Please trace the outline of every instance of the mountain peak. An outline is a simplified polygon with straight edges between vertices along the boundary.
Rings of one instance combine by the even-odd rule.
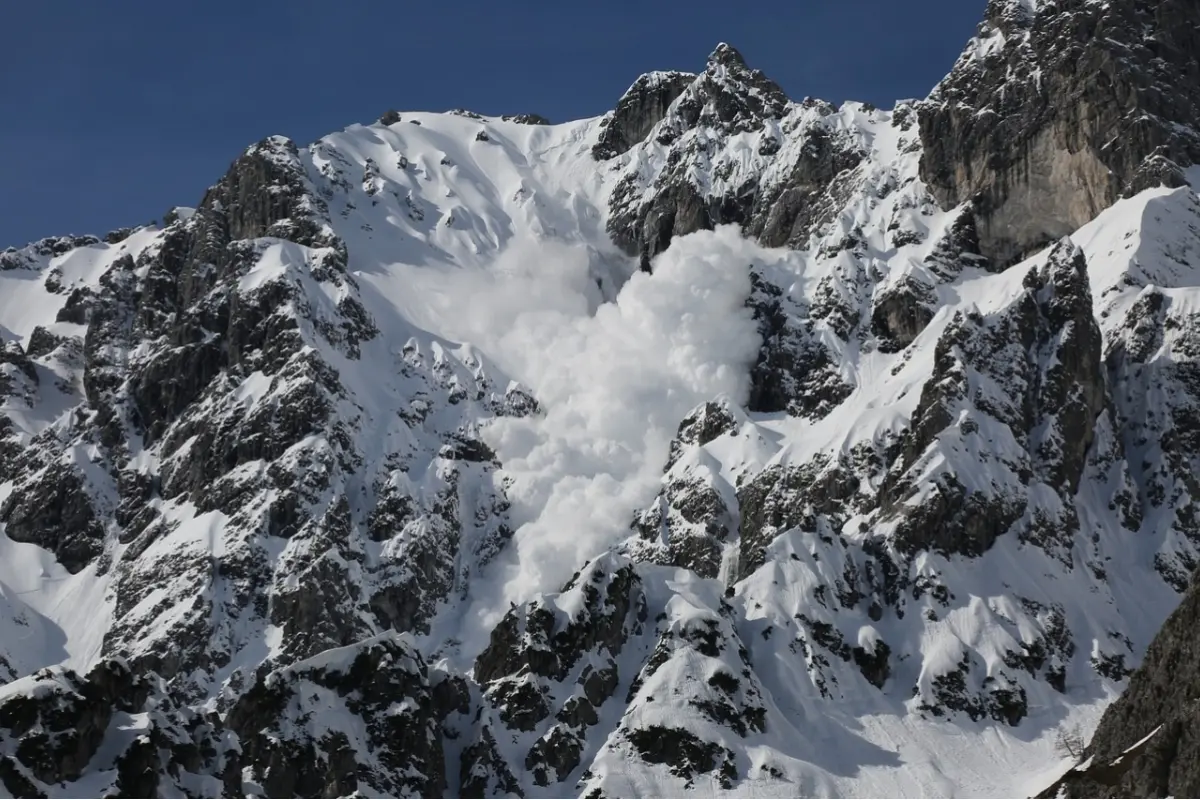
[[[790,101],[781,87],[762,72],[749,66],[739,51],[727,44],[722,43],[710,54],[705,72],[686,90],[678,105],[674,129],[678,133],[699,125],[728,133],[743,132],[760,129],[765,119],[778,119],[786,114]]]
[[[720,42],[708,57],[707,62],[710,65],[716,64],[728,67],[739,67],[743,69],[748,68],[744,58],[738,50],[725,42]]]
[[[597,160],[605,160],[620,155],[646,139],[661,122],[669,129],[662,133],[668,139],[700,124],[731,132],[758,129],[766,118],[782,118],[790,102],[784,90],[760,70],[751,68],[737,49],[722,41],[708,56],[705,71],[700,74],[676,71],[652,72],[640,75],[603,122],[604,129],[592,153]]]

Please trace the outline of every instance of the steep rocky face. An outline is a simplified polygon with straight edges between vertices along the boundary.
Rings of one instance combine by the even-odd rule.
[[[9,437],[5,470],[13,485],[0,507],[8,538],[45,547],[72,573],[99,561],[101,571],[113,570],[116,621],[106,633],[106,647],[201,696],[208,680],[271,625],[284,632],[282,658],[299,659],[386,630],[421,630],[461,577],[460,543],[481,554],[508,535],[500,489],[475,490],[495,467],[467,424],[449,418],[432,427],[436,450],[418,491],[399,448],[368,461],[362,453],[363,407],[338,372],[352,367],[377,332],[346,269],[347,248],[331,228],[328,200],[318,193],[294,143],[276,136],[249,149],[196,208],[176,217],[160,234],[108,248],[91,241],[79,245],[113,261],[95,289],[75,288],[81,313],[29,337],[49,375],[70,376],[38,391],[38,371],[14,342],[6,349],[5,386],[10,405],[34,406],[51,391],[80,403],[76,416],[86,424]],[[395,422],[402,432],[421,426],[432,398],[508,413],[525,413],[488,391],[480,365],[454,364],[437,345],[425,353],[414,339],[402,354],[400,377],[411,382],[410,409]],[[182,507],[227,520],[220,560],[179,531]],[[288,248],[302,254],[302,262],[263,272],[262,262],[279,261]],[[52,291],[68,293],[57,279]],[[358,566],[371,553],[365,574]]]
[[[603,130],[592,152],[597,160],[604,160],[626,153],[634,146],[644,141],[657,124],[665,117],[671,105],[695,79],[695,74],[679,72],[659,72],[640,76],[620,100],[613,111],[602,120]]]
[[[747,409],[756,412],[786,412],[792,415],[819,420],[847,398],[853,389],[827,346],[813,335],[814,324],[808,309],[759,272],[751,269],[752,292],[746,303],[753,310],[763,342],[757,361],[751,371],[751,389]]]
[[[732,47],[720,46],[710,57],[706,71],[688,83],[640,146],[605,165],[619,176],[609,200],[608,231],[616,244],[639,259],[644,270],[676,237],[730,223],[766,246],[787,246],[809,254],[816,263],[807,271],[819,285],[799,296],[785,272],[769,264],[750,264],[753,291],[747,302],[758,319],[764,342],[754,373],[750,410],[822,417],[849,395],[853,387],[841,365],[843,342],[850,342],[866,327],[884,347],[897,351],[913,341],[932,317],[937,285],[981,263],[971,215],[964,211],[947,231],[932,231],[920,220],[936,207],[916,178],[920,147],[915,110],[905,104],[889,114],[853,103],[840,109],[820,101],[789,102],[775,83],[751,68]]]
[[[738,742],[768,732],[768,713],[763,704],[763,687],[747,668],[751,665],[749,653],[726,615],[728,607],[713,608],[709,602],[677,603],[658,620],[657,640],[651,653],[627,691],[627,711],[596,757],[597,764],[627,758],[670,771],[686,787],[694,788],[698,781],[709,781],[723,789],[732,789],[744,776],[733,748]],[[583,796],[599,796],[603,783],[585,772],[578,788]]]
[[[722,478],[701,464],[693,465],[687,455],[720,437],[738,430],[745,416],[727,402],[707,402],[683,419],[672,443],[666,470],[665,486],[650,508],[639,513],[632,524],[637,536],[627,544],[635,560],[685,567],[706,578],[716,578],[720,572],[725,546],[737,528],[737,521],[730,512],[728,496],[732,490]]]
[[[243,796],[251,792],[286,797],[344,796],[365,791],[397,797],[440,796],[445,787],[443,726],[451,716],[467,710],[468,692],[462,681],[431,670],[409,641],[395,634],[377,637],[280,670],[264,671],[223,716],[178,705],[154,673],[134,674],[123,661],[105,661],[83,676],[64,669],[45,670],[0,689],[0,726],[5,732],[0,781],[14,797],[44,797],[48,788],[76,781],[90,768],[104,776],[98,786],[108,797]]]
[[[432,671],[410,641],[394,634],[387,634],[262,675],[231,707],[224,721],[241,743],[241,760],[251,780],[268,795],[286,797],[345,796],[362,791],[397,797],[439,797],[445,792],[444,723],[451,714],[467,711],[468,692],[461,680]]]
[[[903,547],[980,555],[1024,516],[1022,538],[1068,556],[1078,523],[1072,506],[1098,419],[1108,404],[1101,359],[1101,334],[1093,316],[1085,255],[1068,239],[1051,249],[1045,266],[1026,275],[1021,296],[1004,314],[988,320],[977,313],[957,314],[936,344],[934,373],[924,387],[899,459],[892,468],[880,499],[884,516],[898,518],[896,534]],[[954,469],[957,453],[977,449],[971,438],[986,439],[997,461],[988,487],[965,485],[970,469]],[[1028,508],[1029,487],[1038,484],[1051,488],[1061,499],[1045,508]],[[917,485],[931,479],[937,487],[934,499],[916,503]]]
[[[1083,225],[1118,198],[1161,183],[1183,184],[1182,169],[1200,159],[1200,91],[1196,87],[1200,72],[1200,9],[1187,0],[1151,3],[1128,0],[1089,2],[1082,0],[991,0],[981,30],[948,76],[919,109],[923,147],[921,175],[943,208],[972,201],[978,210],[984,254],[1006,265]]]
[[[1192,588],[1164,624],[1145,654],[1142,666],[1131,676],[1127,690],[1107,710],[1084,752],[1085,760],[1039,796],[1044,797],[1190,797],[1200,791],[1200,774],[1197,747],[1197,696],[1200,691],[1200,655],[1194,634],[1200,614],[1200,592]]]
[[[637,519],[639,535],[625,545],[643,558],[712,573],[712,560],[674,554],[673,541],[704,543],[701,553],[724,553],[720,574],[732,594],[773,622],[759,631],[771,641],[792,627],[792,652],[805,654],[807,679],[823,697],[836,697],[856,680],[912,699],[914,712],[934,717],[961,715],[1019,726],[1038,699],[1063,693],[1085,673],[1121,677],[1132,654],[1124,637],[1111,635],[1089,659],[1078,650],[1068,608],[1045,600],[1041,589],[1004,577],[1015,607],[1003,616],[1013,638],[982,647],[961,641],[956,659],[915,672],[897,671],[894,654],[915,648],[905,621],[915,616],[929,624],[958,615],[964,585],[954,576],[957,559],[986,559],[994,548],[1017,545],[1043,570],[1101,591],[1113,557],[1141,526],[1142,502],[1120,439],[1114,437],[1114,408],[1104,356],[1106,336],[1093,313],[1096,297],[1123,311],[1137,286],[1111,285],[1113,276],[1092,268],[1080,247],[1065,239],[1029,264],[1007,271],[985,303],[942,316],[919,392],[905,375],[914,366],[902,350],[890,373],[914,403],[907,430],[848,438],[840,451],[819,451],[804,461],[784,450],[783,464],[741,462],[769,433],[718,406],[698,408],[675,439],[660,499]],[[1087,496],[1094,484],[1104,485],[1105,520],[1084,546],[1083,527],[1098,524]],[[812,586],[807,603],[780,602],[778,586]],[[703,536],[738,518],[737,536]],[[1105,314],[1111,348],[1116,342],[1116,315]],[[1154,558],[1159,576],[1172,580],[1162,557]],[[1106,242],[1095,244],[1098,258],[1112,257]],[[1160,529],[1154,535],[1170,542],[1174,533]]]
[[[241,793],[240,756],[236,738],[226,734],[218,717],[176,705],[153,674],[134,674],[123,661],[105,661],[83,676],[64,668],[47,669],[0,688],[0,730],[4,731],[0,762],[0,783],[13,797],[46,797],[49,789],[75,781],[91,769],[105,773],[105,779],[95,790],[110,797],[227,796]]]
[[[833,211],[831,200],[821,200],[833,178],[858,164],[862,156],[853,142],[824,121],[836,112],[831,105],[813,101],[798,106],[790,102],[782,90],[761,72],[750,68],[735,49],[723,43],[710,55],[706,71],[698,76],[651,74],[634,85],[639,137],[669,151],[664,162],[626,174],[613,193],[608,229],[615,242],[626,251],[640,256],[643,269],[678,236],[724,224],[737,224],[769,245],[802,243],[816,223]],[[695,167],[708,162],[733,136],[753,134],[757,162],[747,174],[732,161],[714,166],[717,184],[705,186],[694,181]],[[605,143],[605,138],[622,117],[616,115],[606,131],[596,158],[609,158],[625,151]],[[794,162],[790,167],[774,164],[786,138],[799,139],[803,145],[777,161]],[[772,179],[763,182],[759,171],[769,171]],[[653,99],[652,112],[641,107]],[[620,115],[629,94],[615,112]],[[633,141],[629,134],[621,142]]]
[[[512,609],[490,634],[490,642],[475,663],[474,676],[484,692],[484,704],[477,719],[479,737],[465,752],[463,769],[467,771],[470,759],[481,759],[464,783],[462,791],[473,794],[512,784],[514,774],[529,774],[537,787],[560,784],[576,772],[593,746],[589,730],[600,722],[599,712],[614,696],[619,686],[632,676],[622,676],[619,664],[623,652],[643,631],[649,613],[642,581],[632,563],[609,555],[585,566],[558,594]],[[496,738],[501,732],[511,755],[508,760],[497,750]]]

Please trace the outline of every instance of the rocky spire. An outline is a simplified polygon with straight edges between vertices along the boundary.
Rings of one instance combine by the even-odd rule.
[[[746,62],[740,52],[732,46],[724,42],[720,42],[708,57],[707,61],[709,65],[715,64],[735,68],[748,69]]]
[[[684,94],[679,104],[680,119],[685,129],[699,125],[716,128],[729,132],[744,132],[760,128],[764,120],[783,117],[788,107],[788,98],[780,86],[769,78],[760,70],[750,68],[739,51],[727,43],[719,43],[708,57],[705,71]]]

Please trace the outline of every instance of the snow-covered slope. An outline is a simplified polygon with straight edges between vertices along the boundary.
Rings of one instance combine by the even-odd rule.
[[[0,786],[13,795],[33,794],[610,796],[1009,795],[1039,791],[1066,768],[1054,747],[1060,730],[1093,727],[1185,589],[1200,552],[1196,475],[1200,288],[1200,176],[1178,159],[1073,226],[1038,215],[1042,183],[1010,177],[972,197],[947,189],[947,135],[973,154],[1009,141],[979,142],[959,118],[1000,73],[1012,92],[1036,90],[1000,65],[1071,15],[1103,27],[1129,3],[1092,3],[1069,9],[994,0],[979,36],[931,99],[890,110],[793,100],[722,44],[699,73],[649,73],[604,117],[552,126],[537,118],[394,112],[302,147],[276,136],[250,147],[194,208],[176,208],[160,226],[49,240],[0,253]],[[1151,138],[1128,142],[1122,160],[1166,159]]]

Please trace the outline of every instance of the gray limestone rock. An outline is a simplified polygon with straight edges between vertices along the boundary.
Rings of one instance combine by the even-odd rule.
[[[1200,738],[1197,734],[1200,714],[1197,697],[1200,692],[1200,650],[1194,633],[1200,618],[1200,592],[1193,586],[1174,613],[1168,618],[1148,649],[1141,667],[1131,677],[1127,689],[1105,712],[1083,755],[1087,760],[1037,796],[1042,797],[1188,797],[1200,795]]]
[[[550,598],[512,609],[491,633],[489,644],[476,661],[474,675],[484,692],[486,718],[491,720],[467,751],[486,763],[469,772],[472,793],[496,782],[503,786],[522,770],[530,770],[539,786],[562,781],[578,766],[586,729],[598,722],[597,710],[614,695],[620,679],[616,660],[631,638],[641,632],[647,616],[647,602],[639,575],[631,562],[610,554],[592,562],[563,587],[562,595],[572,613],[563,613]],[[507,764],[495,750],[492,729],[539,734],[521,765]],[[464,762],[464,793],[467,789],[468,769]],[[558,704],[553,699],[566,693],[566,700]]]
[[[51,552],[68,571],[77,572],[87,566],[104,548],[105,527],[81,471],[71,464],[57,463],[39,467],[28,455],[13,466],[14,477],[20,478],[16,488],[0,506],[0,522],[4,522],[6,535],[14,541],[33,543]]]
[[[1024,487],[1040,481],[1062,497],[1069,517],[1025,531],[1022,535],[1048,549],[1069,548],[1062,539],[1079,526],[1069,504],[1078,486],[1099,416],[1107,408],[1108,398],[1101,360],[1101,333],[1092,314],[1092,299],[1084,256],[1070,240],[1064,239],[1048,254],[1045,265],[1026,274],[1024,294],[1001,316],[986,319],[977,313],[958,314],[944,332],[936,347],[934,374],[927,380],[897,462],[893,465],[881,493],[882,513],[898,520],[897,535],[903,547],[979,556],[1026,513],[1027,503]],[[934,478],[937,488],[922,505],[908,501],[922,490],[910,481],[916,470],[942,448],[953,449],[948,432],[956,439],[978,435],[979,426],[1001,424],[1024,452],[1018,461],[1006,464],[1013,481],[987,489],[965,486],[951,469]],[[961,421],[963,412],[988,418]]]
[[[933,318],[936,298],[931,286],[907,277],[901,282],[876,295],[871,320],[871,330],[879,337],[881,352],[893,352],[904,349],[916,339]]]
[[[597,147],[597,156],[607,158],[625,151],[653,133],[658,144],[674,146],[667,168],[646,197],[635,175],[628,176],[613,193],[608,229],[615,242],[628,252],[640,255],[643,268],[648,270],[651,259],[667,248],[672,238],[726,223],[748,224],[756,195],[752,185],[729,196],[707,197],[686,176],[691,163],[706,156],[704,141],[696,138],[680,146],[675,143],[689,131],[704,130],[721,137],[762,129],[768,120],[780,119],[790,108],[786,94],[759,70],[750,69],[736,49],[722,43],[710,54],[705,71],[697,76],[680,73],[653,73],[638,80],[610,120]]]
[[[442,722],[458,709],[451,693],[438,690],[439,684],[449,679],[430,668],[410,640],[396,634],[387,634],[258,676],[253,686],[237,700],[227,715],[226,726],[238,735],[244,769],[266,794],[275,797],[342,796],[356,792],[377,793],[395,797],[440,797],[446,788]]]
[[[0,509],[6,537],[43,548],[74,574],[90,566],[106,574],[114,616],[103,642],[104,661],[85,676],[58,667],[23,678],[0,656],[6,687],[0,703],[0,784],[14,796],[46,795],[83,776],[110,796],[229,795],[520,796],[529,786],[592,789],[587,762],[601,745],[690,781],[733,789],[746,759],[734,744],[765,732],[769,711],[750,650],[794,625],[792,650],[821,694],[832,698],[838,673],[888,696],[913,673],[898,645],[851,632],[919,605],[932,621],[955,600],[925,554],[972,559],[1009,534],[1071,567],[1086,548],[1074,502],[1089,469],[1112,468],[1113,513],[1130,532],[1151,517],[1169,527],[1174,549],[1152,554],[1166,582],[1185,592],[1200,544],[1200,319],[1167,287],[1146,286],[1103,350],[1085,263],[1070,241],[1059,241],[1001,311],[960,313],[942,332],[908,432],[730,477],[705,460],[742,431],[746,415],[729,400],[704,403],[681,421],[657,502],[637,516],[631,541],[586,565],[559,593],[508,610],[465,679],[435,669],[405,632],[434,636],[475,573],[513,537],[499,464],[478,430],[483,417],[539,415],[534,395],[514,384],[501,394],[475,362],[465,372],[409,342],[392,365],[414,387],[388,423],[366,419],[345,365],[365,356],[377,334],[329,214],[342,190],[385,201],[388,169],[369,159],[361,170],[316,143],[309,160],[281,136],[250,147],[194,209],[173,209],[149,250],[124,252],[90,288],[49,262],[77,251],[129,247],[136,230],[46,239],[0,254],[0,270],[29,270],[59,306],[57,319],[0,348],[0,483],[11,483]],[[648,267],[675,237],[729,223],[764,245],[809,249],[825,273],[805,303],[786,269],[751,264],[747,303],[764,341],[748,375],[747,411],[822,421],[855,391],[841,353],[905,350],[934,320],[942,282],[974,268],[998,269],[1082,224],[1123,193],[1180,180],[1180,169],[1200,159],[1197,9],[1185,1],[993,0],[979,38],[928,102],[898,106],[892,119],[909,154],[923,144],[922,178],[954,219],[932,231],[898,212],[886,230],[870,231],[837,215],[862,190],[872,203],[897,190],[896,174],[878,174],[829,103],[794,102],[727,44],[714,50],[702,74],[654,73],[640,77],[602,123],[592,166],[621,171],[608,222],[614,242]],[[1197,794],[1192,590],[1096,733],[1093,767],[1068,774],[1059,787],[1069,795]],[[1017,597],[1023,630],[986,676],[976,651],[918,687],[920,712],[1018,724],[1036,701],[1022,675],[1066,693],[1077,646],[1062,607]],[[735,620],[735,603],[807,557],[816,614]],[[737,581],[718,608],[656,607],[662,570],[643,560]],[[158,547],[186,505],[221,520],[219,548]],[[56,425],[31,433],[15,426],[23,402],[52,390],[78,405]],[[308,247],[304,271],[245,286],[266,246]],[[754,168],[692,179],[717,147],[743,135]],[[885,284],[875,263],[879,247],[919,252],[909,277]],[[624,712],[656,703],[703,720],[700,732]],[[663,150],[661,171],[646,179],[627,152],[650,139]],[[1127,676],[1126,652],[1086,654],[1096,672],[1116,682]],[[994,484],[975,483],[961,452],[986,453]],[[1144,396],[1160,388],[1166,415],[1150,418]],[[500,129],[474,132],[481,148],[501,146]],[[505,122],[546,125],[539,115],[505,115]],[[249,380],[267,401],[245,402]],[[933,200],[906,196],[908,212]],[[396,156],[410,177],[422,166]]]
[[[736,522],[720,492],[702,478],[685,475],[672,479],[650,508],[637,515],[632,527],[642,541],[628,551],[639,560],[688,568],[705,578],[717,578],[721,564],[723,544],[736,529]]]
[[[812,419],[822,418],[849,396],[854,389],[841,374],[828,348],[814,335],[812,321],[801,307],[757,270],[751,269],[751,293],[746,303],[752,310],[763,340],[756,362],[751,369],[751,385],[748,410],[756,412],[786,412],[792,415]]]
[[[943,208],[973,200],[978,214],[982,253],[1000,264],[1008,264],[1081,226],[1125,193],[1163,182],[1181,186],[1180,168],[1195,163],[1200,156],[1200,9],[1191,0],[1086,2],[1082,0],[1060,0],[1032,5],[1020,0],[991,0],[980,32],[948,76],[918,110],[923,147],[922,176]]]
[[[823,457],[819,457],[800,467],[768,467],[738,488],[738,503],[741,514],[740,552],[738,578],[745,578],[765,562],[765,548],[781,533],[794,528],[828,531],[840,528],[837,520],[847,518],[864,498],[859,497],[860,479],[849,465]]]
[[[505,121],[528,125],[548,125],[552,124],[549,119],[541,115],[533,113],[521,113],[519,114],[508,114],[502,115],[501,119]]]
[[[622,154],[645,139],[656,125],[663,119],[671,105],[695,78],[695,74],[680,72],[657,72],[640,76],[618,102],[614,110],[605,119],[600,137],[593,149],[593,156],[598,160],[606,160]]]
[[[226,734],[220,720],[178,705],[162,691],[158,678],[151,673],[137,674],[122,660],[102,661],[85,675],[59,667],[40,671],[15,691],[10,686],[0,706],[0,740],[6,745],[0,757],[0,785],[15,797],[45,797],[49,790],[80,778],[89,767],[97,772],[92,791],[111,797],[127,797],[244,795],[237,741]],[[111,727],[119,725],[127,736],[111,737]]]

